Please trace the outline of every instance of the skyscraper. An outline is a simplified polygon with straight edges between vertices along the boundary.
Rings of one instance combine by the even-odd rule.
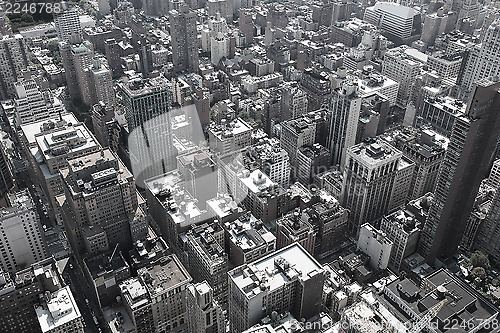
[[[46,292],[55,292],[63,287],[63,278],[55,258],[49,256],[49,258],[39,261],[20,271],[13,275],[0,271],[0,323],[1,331],[7,333],[30,332],[42,332],[36,311],[34,306]],[[76,326],[72,332],[80,332]]]
[[[487,171],[491,157],[494,152],[497,140],[500,134],[500,79],[495,77],[494,81],[487,79],[481,80],[475,87],[469,100],[465,114],[457,116],[452,131],[449,145],[438,175],[433,203],[430,208],[429,215],[424,225],[419,246],[420,253],[426,257],[428,262],[432,262],[438,257],[448,257],[455,253],[462,237],[482,179],[487,175]]]
[[[414,22],[415,18],[418,14],[413,8],[404,6],[397,3],[385,2],[377,2],[374,6],[366,8],[364,16],[364,20],[375,25],[390,35],[403,40],[408,38],[411,36],[415,26]]]
[[[357,233],[361,225],[367,222],[371,223],[376,226],[376,222],[388,211],[391,200],[394,185],[398,175],[402,153],[380,139],[372,141],[370,140],[351,147],[347,149],[347,155],[345,164],[341,197],[341,202],[344,207],[350,210],[349,227],[351,232]]]
[[[54,12],[54,22],[58,37],[60,42],[68,42],[72,44],[78,43],[82,41],[82,29],[79,18],[78,7],[68,7],[66,3],[62,1],[61,6],[61,12]]]
[[[198,72],[198,60],[197,19],[196,13],[192,11],[187,6],[183,6],[177,10],[171,10],[169,14],[171,40],[172,44],[172,50],[174,69],[178,71],[188,70],[192,72]]]
[[[14,84],[17,80],[22,75],[22,71],[26,69],[28,65],[28,61],[25,42],[24,38],[19,34],[14,36],[10,35],[0,37],[0,57],[2,60],[2,64],[0,67],[0,97],[2,100],[10,98],[15,96],[15,88]]]
[[[109,66],[112,71],[113,78],[118,78],[123,71],[121,66],[120,53],[120,48],[116,39],[110,38],[105,41],[105,53],[107,61]]]
[[[47,257],[45,246],[42,237],[42,230],[39,217],[36,211],[36,208],[28,191],[24,191],[9,195],[10,207],[0,209],[0,225],[2,232],[0,236],[0,251],[1,255],[0,264],[0,270],[7,272],[14,272],[27,266],[43,259]]]
[[[8,157],[4,146],[3,148],[3,144],[0,148],[0,201],[3,201],[6,197],[6,195],[11,189],[15,184],[15,180],[13,175],[13,171],[10,163],[9,162],[9,157]]]
[[[481,44],[476,45],[469,53],[466,59],[465,67],[463,71],[459,76],[458,81],[465,93],[471,92],[474,84],[481,79],[493,76],[500,74],[500,66],[497,65],[500,61],[500,49],[498,45],[500,42],[500,19],[496,19],[486,30],[486,33]]]
[[[131,224],[135,223],[134,219],[138,206],[138,197],[133,177],[120,160],[107,148],[99,152],[91,153],[68,161],[68,167],[59,171],[65,186],[65,203],[62,210],[65,214],[65,228],[74,252],[95,253],[108,250],[119,244],[122,250],[132,246]]]
[[[87,79],[89,83],[89,95],[83,97],[84,102],[89,105],[93,105],[102,101],[107,109],[113,110],[115,105],[115,93],[113,87],[112,74],[106,60],[102,58],[97,57],[93,59],[93,64],[86,69],[87,73]]]
[[[177,333],[186,332],[187,326],[187,321],[191,319],[187,317],[187,289],[192,279],[187,271],[175,255],[171,255],[159,259],[149,266],[139,270],[137,277],[130,278],[119,285],[123,304],[136,329],[136,332],[146,333],[167,332]]]
[[[169,81],[162,76],[149,79],[136,78],[120,85],[123,96],[129,133],[129,147],[132,170],[138,186],[144,187],[144,180],[165,173],[174,168],[176,164],[175,153],[172,141],[170,116]]]
[[[74,44],[64,41],[59,43],[59,47],[66,78],[67,86],[70,96],[74,99],[78,99],[82,101],[90,95],[89,88],[89,82],[87,73],[87,69],[92,65],[93,54],[94,55],[91,42],[85,41],[79,44]]]
[[[31,123],[56,116],[64,110],[62,104],[58,101],[55,100],[50,91],[42,91],[34,78],[32,78],[30,73],[27,71],[23,73],[24,77],[15,83],[16,95],[17,98],[14,99],[16,115],[16,124],[19,126],[24,124]]]
[[[361,99],[357,92],[357,88],[353,82],[345,81],[341,87],[334,90],[331,103],[329,119],[330,118],[329,134],[327,144],[330,151],[332,165],[339,165],[343,169],[345,162],[347,149],[355,144],[357,129],[361,107]]]

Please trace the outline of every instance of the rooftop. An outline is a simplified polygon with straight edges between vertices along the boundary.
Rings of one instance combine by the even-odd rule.
[[[253,193],[258,193],[267,190],[267,189],[276,185],[267,175],[257,169],[251,172],[247,170],[243,170],[242,172],[238,174],[241,182]]]
[[[136,97],[160,91],[166,91],[169,87],[169,81],[161,75],[157,77],[148,79],[144,79],[137,77],[121,83],[119,84],[122,90],[130,97]]]
[[[12,194],[8,194],[9,201],[11,207],[0,207],[0,218],[20,211],[29,210],[34,208],[34,204],[30,194],[28,190],[24,190]]]
[[[35,309],[42,332],[48,332],[53,330],[60,326],[71,322],[81,316],[79,309],[71,292],[69,286],[67,286],[53,293],[47,292],[45,296],[46,299],[46,303],[41,305],[35,305]]]
[[[227,217],[239,210],[238,206],[231,196],[228,194],[219,194],[218,192],[217,196],[207,201],[207,208],[210,207],[214,213],[216,217],[222,220]]]
[[[173,171],[145,181],[146,188],[152,193],[168,212],[174,223],[186,226],[199,219],[203,219],[206,215],[206,210],[203,210],[198,207],[198,200],[192,197],[186,189],[185,191],[184,180],[178,169]]]
[[[226,223],[226,228],[228,231],[230,240],[244,251],[248,251],[270,243],[275,242],[276,237],[263,225],[262,221],[247,213],[239,218],[235,221]]]
[[[58,128],[62,128],[68,125],[78,124],[79,122],[73,113],[65,113],[60,117],[56,117],[51,119],[47,119],[32,123],[23,125],[21,126],[21,130],[28,143],[30,147],[36,144],[36,135],[44,132],[49,131],[55,130]]]
[[[307,280],[315,275],[324,273],[322,266],[306,251],[299,244],[294,243],[267,256],[251,264],[247,264],[238,267],[229,272],[229,278],[233,280],[239,289],[245,294],[247,298],[251,298],[265,291],[271,292],[296,279],[301,280]]]
[[[415,13],[414,9],[409,7],[403,6],[399,4],[390,2],[378,2],[372,7],[369,8],[373,9],[371,10],[388,12],[401,17],[406,18],[412,18],[416,14]]]
[[[427,99],[426,102],[440,109],[448,112],[455,115],[465,114],[466,108],[466,104],[459,100],[449,96],[445,96],[447,97],[443,97],[431,98]]]
[[[383,318],[379,317],[370,307],[367,303],[363,302],[358,302],[344,311],[343,316],[350,324],[352,326],[356,327],[356,332],[363,333],[380,333],[387,332],[387,325],[383,322]]]
[[[146,289],[152,298],[165,293],[176,288],[177,287],[191,282],[191,277],[179,260],[175,255],[169,255],[171,256],[163,257],[151,267],[140,269],[138,273]]]
[[[57,122],[54,129],[49,129],[49,133],[43,133],[36,136],[36,140],[40,153],[42,154],[45,161],[49,160],[53,158],[57,158],[61,155],[65,154],[82,152],[89,149],[97,147],[98,145],[91,133],[83,123],[74,123],[76,124]]]
[[[445,298],[447,301],[438,313],[436,317],[442,322],[455,318],[469,322],[474,323],[475,327],[493,316],[498,314],[498,310],[464,282],[447,270],[440,269],[424,279],[427,282],[422,285],[429,285],[429,289],[423,289],[418,287],[413,281],[406,279],[402,280],[398,279],[385,287],[401,299],[400,300],[421,318],[427,310],[441,302]],[[458,332],[467,332],[461,328],[458,328]],[[437,332],[443,332],[447,330],[438,329]]]
[[[376,139],[366,140],[361,143],[348,148],[348,154],[354,157],[363,164],[367,166],[371,166],[376,167],[383,164],[401,157],[402,153],[395,148],[378,138]]]
[[[246,132],[250,132],[252,129],[252,127],[240,118],[236,118],[229,122],[224,119],[222,120],[220,125],[216,124],[215,123],[211,125],[209,130],[217,137],[221,140],[223,140]]]

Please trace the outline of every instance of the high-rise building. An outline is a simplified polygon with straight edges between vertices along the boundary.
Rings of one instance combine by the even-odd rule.
[[[184,154],[177,157],[177,168],[182,175],[185,183],[186,190],[194,197],[200,201],[200,206],[204,207],[207,200],[211,199],[217,195],[217,177],[216,166],[214,161],[209,153],[201,150],[197,150],[190,153]]]
[[[0,201],[3,201],[6,197],[7,193],[14,187],[15,181],[13,171],[6,151],[4,146],[0,144]]]
[[[123,71],[121,65],[120,52],[120,48],[115,38],[110,38],[105,41],[105,53],[108,64],[112,70],[112,74],[113,78],[119,77]]]
[[[374,139],[348,148],[344,169],[342,190],[340,203],[350,211],[350,231],[357,234],[361,225],[367,222],[371,223],[376,226],[378,220],[388,211],[392,195],[394,183],[398,172],[402,153],[380,139]]]
[[[415,168],[415,163],[404,155],[399,160],[397,172],[395,177],[393,186],[388,210],[391,211],[396,208],[404,205],[408,202],[409,198],[409,194],[411,187],[412,180]]]
[[[404,6],[397,3],[387,2],[377,2],[374,6],[366,8],[364,15],[364,20],[383,30],[390,35],[402,40],[406,39],[412,36],[415,28],[414,25],[415,16],[419,14],[413,8]],[[420,20],[417,20],[418,24],[420,24]]]
[[[140,70],[144,77],[147,77],[153,70],[153,56],[151,43],[147,39],[145,35],[141,35],[138,44],[139,52],[140,66]]]
[[[18,34],[16,35],[5,35],[0,38],[0,57],[5,60],[0,68],[0,97],[2,100],[14,97],[16,92],[15,87],[15,82],[22,76],[22,72],[28,67],[28,59],[25,41],[22,35]]]
[[[89,85],[89,81],[87,73],[88,68],[92,65],[92,61],[94,54],[92,44],[87,41],[77,44],[73,44],[65,41],[59,42],[59,48],[65,73],[68,90],[71,98],[85,101],[90,94]]]
[[[269,315],[274,311],[280,313],[288,311],[296,318],[310,318],[320,313],[325,272],[320,264],[306,251],[298,244],[292,244],[265,257],[251,264],[246,264],[233,269],[229,273],[229,311],[231,332],[239,333],[260,322],[261,319]]]
[[[120,284],[121,295],[124,306],[135,327],[135,331],[143,333],[170,332],[174,333],[185,332],[187,328],[187,323],[191,319],[187,317],[187,289],[191,280],[190,275],[175,255],[171,255],[166,257],[163,257],[149,267],[140,269],[137,276],[129,279]]]
[[[100,147],[86,126],[78,121],[72,112],[58,117],[21,126],[22,135],[21,138],[23,149],[39,182],[54,210],[57,210],[59,205],[56,198],[59,195],[64,193],[63,181],[60,175],[59,170],[67,166],[68,160],[97,151]]]
[[[310,217],[309,222],[317,229],[316,240],[315,256],[322,256],[327,255],[333,251],[335,247],[341,244],[345,239],[345,235],[347,231],[348,219],[348,210],[341,206],[335,198],[331,197],[326,197],[320,196],[321,201],[311,206],[310,211],[306,211]]]
[[[200,282],[205,281],[213,288],[213,296],[222,304],[227,303],[227,273],[229,265],[228,255],[224,251],[224,231],[218,222],[208,224],[203,224],[194,227],[185,234],[185,242],[184,246],[186,249],[188,266],[194,281]]]
[[[215,17],[217,13],[219,13],[224,17],[227,19],[232,21],[233,16],[234,12],[234,3],[236,2],[229,0],[208,0],[207,3],[208,15],[214,17]]]
[[[393,245],[389,260],[389,268],[399,271],[404,259],[415,252],[417,248],[420,232],[421,224],[409,210],[401,209],[383,217],[381,222],[380,229],[392,243]]]
[[[110,146],[112,132],[111,132],[113,120],[115,116],[114,110],[107,107],[103,100],[98,103],[93,105],[91,111],[92,122],[95,136],[97,140],[102,147],[106,147]]]
[[[83,317],[74,298],[69,286],[67,286],[52,293],[49,292],[41,295],[39,304],[35,305],[35,310],[42,333],[63,333],[68,332],[81,333],[85,332],[83,321]]]
[[[297,163],[295,171],[295,179],[300,182],[304,185],[308,186],[313,180],[314,176],[322,172],[327,170],[329,165],[330,159],[330,155],[329,151],[325,147],[318,143],[301,147],[298,149],[296,159],[297,157]]]
[[[330,122],[327,144],[330,151],[332,165],[339,165],[342,169],[345,164],[347,149],[355,144],[356,136],[362,101],[353,82],[345,81],[341,87],[334,90],[331,102],[329,118]]]
[[[68,42],[73,45],[82,41],[82,29],[79,17],[78,7],[74,6],[69,8],[66,3],[63,2],[61,5],[62,10],[58,12],[54,12],[54,22],[58,37],[60,42]]]
[[[113,87],[112,73],[108,66],[107,61],[103,58],[97,57],[93,59],[93,64],[87,68],[87,77],[89,88],[89,95],[83,97],[83,102],[88,105],[92,105],[103,102],[106,108],[110,110],[114,110],[115,104],[115,93]]]
[[[429,192],[433,192],[439,168],[444,157],[446,146],[449,140],[429,129],[423,129],[419,130],[407,127],[385,133],[383,136],[387,141],[402,151],[404,156],[412,161],[415,165],[415,169],[410,176],[411,178],[410,190],[408,194],[409,199],[416,199]]]
[[[217,35],[210,38],[211,52],[211,63],[216,66],[217,66],[222,58],[228,58],[229,54],[229,40],[226,35],[222,33],[218,33]]]
[[[397,99],[397,105],[402,106],[404,109],[412,97],[413,88],[417,77],[419,75],[422,64],[417,61],[412,59],[407,55],[406,51],[408,47],[406,46],[402,46],[387,51],[384,56],[384,60],[382,66],[382,74],[399,83],[399,87]]]
[[[29,72],[24,72],[24,78],[15,83],[16,97],[14,100],[16,116],[16,124],[17,126],[38,121],[56,116],[60,113],[65,113],[62,103],[58,100],[55,100],[50,91],[42,91],[36,81],[32,79]]]
[[[276,238],[277,248],[280,249],[294,243],[298,243],[308,252],[312,255],[314,255],[314,251],[316,240],[316,234],[313,227],[309,222],[305,215],[301,216],[301,213],[297,210],[282,217],[276,221]]]
[[[375,228],[371,224],[367,223],[362,225],[359,231],[359,236],[357,242],[357,247],[367,255],[370,257],[370,265],[372,268],[384,270],[388,267],[389,261],[393,245],[392,241],[386,237],[386,234]]]
[[[189,318],[188,323],[188,332],[195,333],[225,333],[225,324],[223,312],[221,305],[213,298],[213,290],[207,282],[202,282],[193,285],[189,285],[187,289],[187,318]]]
[[[444,97],[434,98],[429,98],[424,101],[420,110],[417,116],[416,124],[417,126],[424,125],[430,125],[438,133],[447,137],[450,137],[453,126],[457,117],[458,116],[464,114],[466,106],[462,101],[448,96]]]
[[[287,152],[283,148],[279,147],[279,141],[275,138],[259,140],[258,144],[252,146],[247,149],[247,155],[248,163],[252,164],[257,163],[261,171],[265,173],[273,182],[280,184],[284,188],[288,187],[290,178],[290,164]]]
[[[494,162],[489,175],[488,177],[488,181],[492,186],[496,187],[500,187],[500,159],[496,159]]]
[[[201,32],[201,44],[203,51],[207,52],[211,52],[211,38],[216,37],[220,34],[224,35],[228,33],[229,31],[226,20],[223,16],[222,18],[219,12],[215,17],[208,18],[208,26],[203,28]]]
[[[296,159],[298,148],[307,145],[313,145],[316,141],[316,124],[306,117],[301,117],[296,119],[287,121],[281,123],[282,127],[282,132],[280,138],[280,145],[288,154],[291,168],[295,168],[297,164],[297,159]]]
[[[128,140],[132,170],[138,186],[143,187],[145,179],[160,175],[174,168],[176,164],[171,132],[169,86],[167,78],[160,76],[152,79],[134,79],[120,85],[126,112],[125,116],[128,124],[129,136]]]
[[[60,272],[57,261],[52,257],[36,262],[12,275],[10,275],[6,272],[0,271],[0,326],[5,333],[31,332],[36,333],[45,333],[40,326],[37,314],[34,306],[40,302],[40,296],[43,296],[47,292],[52,293],[60,289],[63,285],[63,278]]]
[[[149,212],[156,222],[164,239],[168,241],[170,247],[180,253],[179,249],[182,245],[180,235],[188,231],[193,225],[200,224],[209,220],[207,210],[199,208],[203,204],[191,195],[186,188],[185,182],[182,179],[182,172],[175,170],[162,175],[145,180],[146,196]]]
[[[240,117],[228,122],[224,118],[220,126],[214,123],[208,128],[209,141],[210,148],[213,153],[225,154],[245,148],[251,145],[251,141],[252,127]]]
[[[42,235],[42,230],[40,220],[34,204],[29,192],[26,190],[9,195],[10,207],[5,207],[0,210],[0,224],[3,232],[0,236],[0,250],[1,254],[0,265],[0,269],[5,272],[15,272],[47,257],[46,247]]]
[[[255,261],[275,251],[276,249],[276,238],[262,222],[249,213],[242,215],[235,220],[226,222],[224,227],[225,229],[229,251],[229,258],[234,267]]]
[[[289,85],[285,85],[282,92],[281,105],[282,103],[282,115],[281,120],[294,119],[301,116],[307,112],[307,107],[308,103],[307,98],[307,94],[295,84],[291,84]]]
[[[239,18],[239,27],[240,31],[244,34],[245,38],[245,42],[246,44],[250,44],[253,42],[254,30],[252,15],[251,11],[240,9]]]
[[[59,171],[64,183],[66,195],[62,205],[62,210],[65,215],[64,220],[67,234],[74,252],[96,253],[112,249],[119,243],[121,249],[132,248],[131,225],[138,210],[138,197],[133,176],[116,156],[108,148],[99,152],[91,153],[68,161],[68,167]]]
[[[458,83],[463,89],[465,93],[469,93],[473,91],[474,84],[478,82],[479,80],[500,74],[500,66],[496,65],[500,62],[500,50],[497,46],[500,42],[500,20],[496,19],[486,30],[486,33],[481,43],[475,46],[469,53],[465,60],[465,67],[458,79]]]
[[[308,105],[307,103],[308,111],[315,111],[328,104],[332,95],[332,90],[331,83],[328,76],[326,72],[320,71],[315,68],[306,68],[303,72],[301,81],[300,82],[300,87],[307,95]]]
[[[460,242],[475,200],[481,181],[485,177],[500,134],[500,91],[500,82],[483,79],[475,86],[473,93],[469,98],[465,115],[457,117],[451,133],[450,142],[438,175],[433,203],[430,208],[429,215],[424,225],[419,246],[420,253],[425,256],[428,262],[432,262],[439,257],[448,257],[454,254]]]
[[[172,39],[172,50],[174,69],[177,71],[189,70],[191,72],[197,72],[199,67],[198,58],[197,22],[197,14],[191,10],[187,6],[183,6],[176,10],[171,10],[169,14],[170,28],[170,32]]]

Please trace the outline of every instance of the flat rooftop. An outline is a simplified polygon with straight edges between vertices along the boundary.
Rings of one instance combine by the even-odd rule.
[[[239,174],[240,181],[253,193],[257,193],[266,189],[271,186],[276,184],[265,174],[257,169],[252,172],[245,170]]]
[[[35,309],[42,332],[48,332],[54,330],[58,327],[70,322],[80,317],[81,317],[80,311],[70,290],[69,285],[53,293],[50,294],[50,300],[47,301],[46,305],[35,305]]]
[[[168,90],[170,84],[168,80],[162,76],[155,77],[157,78],[143,79],[138,77],[119,84],[122,90],[131,98],[149,94],[156,92],[162,92]]]
[[[158,262],[151,267],[139,270],[138,274],[140,275],[145,284],[145,286],[152,298],[165,293],[181,285],[191,282],[191,277],[187,271],[175,255],[169,255],[171,256],[164,257]]]
[[[23,125],[21,125],[21,130],[24,135],[30,146],[36,145],[36,140],[35,135],[42,133],[44,129],[48,129],[47,130],[56,128],[58,126],[62,126],[62,122],[60,125],[61,117],[65,124],[75,124],[79,123],[79,122],[73,113],[65,113],[60,117],[56,117],[49,119],[47,119],[32,123]]]
[[[281,287],[297,278],[300,280],[307,280],[311,277],[324,272],[322,267],[303,247],[296,243],[294,244],[279,250],[253,263],[241,266],[229,272],[229,276],[244,293],[249,299],[265,291],[261,288],[264,287],[271,292],[276,289]]]
[[[386,287],[420,317],[424,316],[427,310],[436,305],[445,297],[447,301],[438,313],[436,317],[442,322],[456,318],[460,321],[473,322],[476,326],[495,315],[498,315],[498,310],[484,300],[483,297],[473,290],[464,282],[450,272],[444,269],[440,269],[424,279],[427,283],[434,288],[427,292],[416,286],[414,282],[408,279],[402,281],[398,279],[386,286]],[[467,332],[463,328],[459,327],[453,332]],[[438,329],[438,332],[445,332],[449,330]]]
[[[392,160],[400,158],[403,155],[400,151],[380,139],[376,139],[376,141],[372,142],[363,142],[354,146],[350,147],[347,152],[351,155],[356,157],[356,159],[365,165],[375,167],[383,164]]]

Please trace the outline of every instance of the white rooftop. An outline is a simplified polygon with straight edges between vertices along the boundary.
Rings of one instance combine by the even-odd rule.
[[[409,7],[403,6],[399,4],[391,2],[377,2],[372,8],[373,10],[378,11],[382,11],[396,15],[403,18],[412,18],[416,14],[415,13],[414,9]]]
[[[41,133],[41,126],[45,123],[51,121],[55,123],[60,120],[59,116],[51,119],[46,119],[36,122],[24,125],[21,126],[21,130],[30,145],[30,146],[36,144],[35,135]],[[62,119],[68,123],[75,124],[79,122],[73,113],[66,113],[62,115]]]
[[[234,281],[239,288],[244,291],[248,298],[250,298],[262,292],[261,283],[270,292],[280,287],[296,278],[300,280],[306,280],[315,275],[323,272],[321,265],[306,251],[299,244],[295,243],[291,245],[275,252],[251,264],[245,265],[241,274],[241,267],[229,273],[230,278]],[[275,262],[280,262],[286,269],[277,269]]]
[[[68,286],[66,286],[51,294],[50,299],[47,303],[46,307],[39,305],[35,306],[35,309],[42,332],[47,332],[81,317],[78,307]]]
[[[269,177],[260,170],[257,169],[250,173],[248,170],[243,171],[240,177],[241,182],[253,193],[257,193],[264,189],[265,189],[275,184]]]

